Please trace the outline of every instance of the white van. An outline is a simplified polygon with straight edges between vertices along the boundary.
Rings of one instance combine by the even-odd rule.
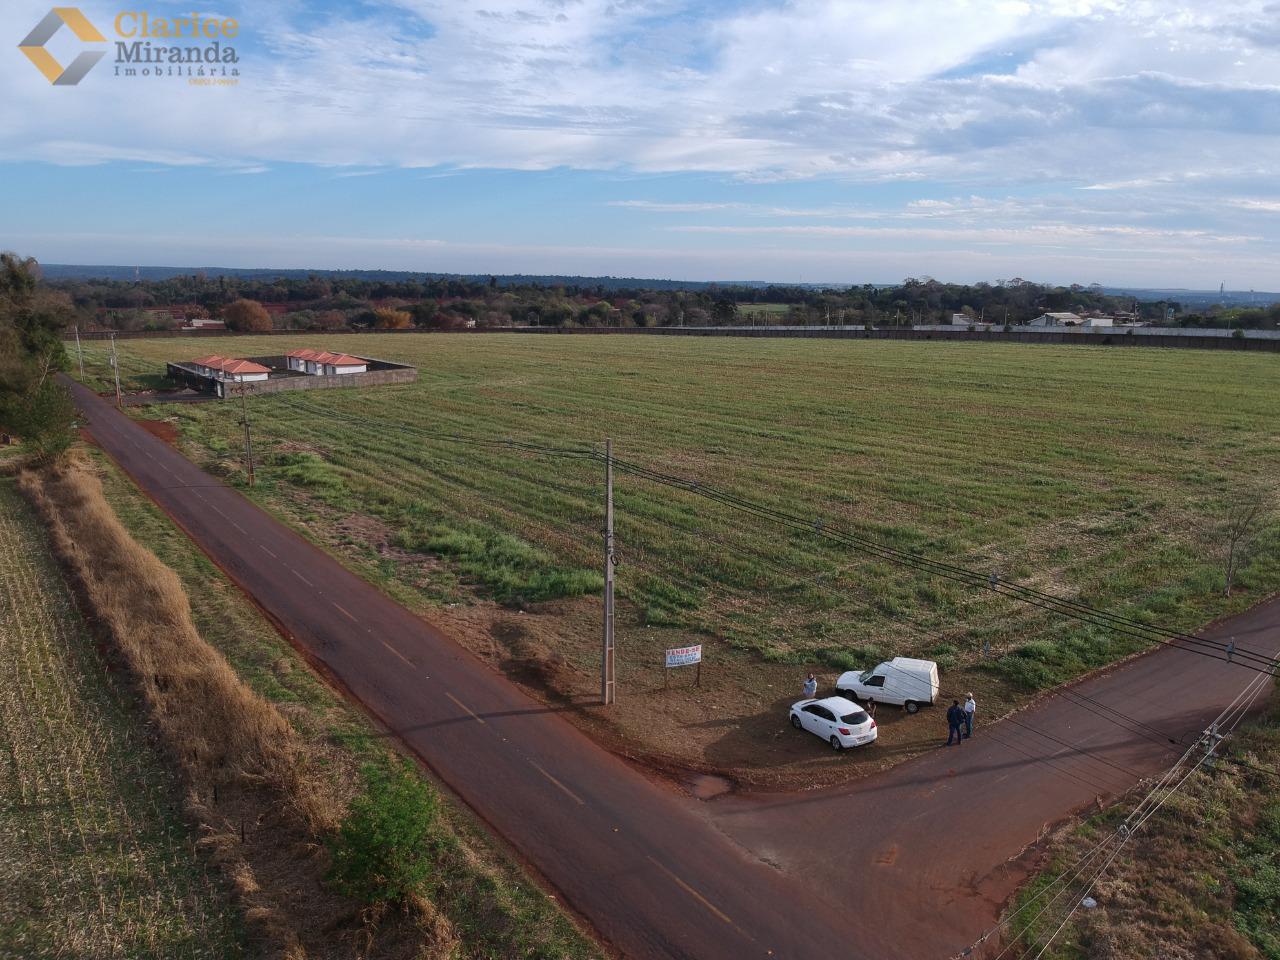
[[[836,684],[837,694],[861,701],[904,706],[909,713],[915,713],[921,705],[933,705],[939,690],[939,676],[937,664],[933,661],[902,657],[897,657],[868,671],[849,671],[840,676]]]

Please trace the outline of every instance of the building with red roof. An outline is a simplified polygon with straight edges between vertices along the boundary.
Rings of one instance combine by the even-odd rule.
[[[302,348],[291,351],[285,355],[290,370],[312,375],[339,375],[355,373],[363,373],[367,371],[367,361],[350,355]]]

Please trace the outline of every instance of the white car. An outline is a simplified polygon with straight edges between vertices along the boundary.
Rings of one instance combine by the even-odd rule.
[[[877,722],[858,705],[843,697],[831,697],[823,699],[807,699],[799,701],[791,706],[790,721],[793,727],[811,732],[826,740],[836,751],[873,742],[878,738]]]

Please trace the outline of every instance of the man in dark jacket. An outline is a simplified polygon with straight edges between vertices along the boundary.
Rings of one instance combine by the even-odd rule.
[[[950,746],[954,742],[959,746],[962,742],[962,728],[964,724],[964,711],[958,700],[953,700],[953,705],[947,710],[947,718],[949,730],[948,740],[946,745]]]

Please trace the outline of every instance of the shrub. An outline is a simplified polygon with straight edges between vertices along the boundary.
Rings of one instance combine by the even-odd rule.
[[[271,330],[272,324],[270,315],[260,302],[242,298],[226,306],[223,310],[223,318],[227,328],[236,331],[266,331]]]
[[[327,879],[338,891],[367,905],[395,905],[420,892],[429,878],[438,814],[437,798],[424,781],[404,762],[388,770],[372,765],[363,768],[364,790],[352,803],[349,812],[328,843],[333,862]]]

